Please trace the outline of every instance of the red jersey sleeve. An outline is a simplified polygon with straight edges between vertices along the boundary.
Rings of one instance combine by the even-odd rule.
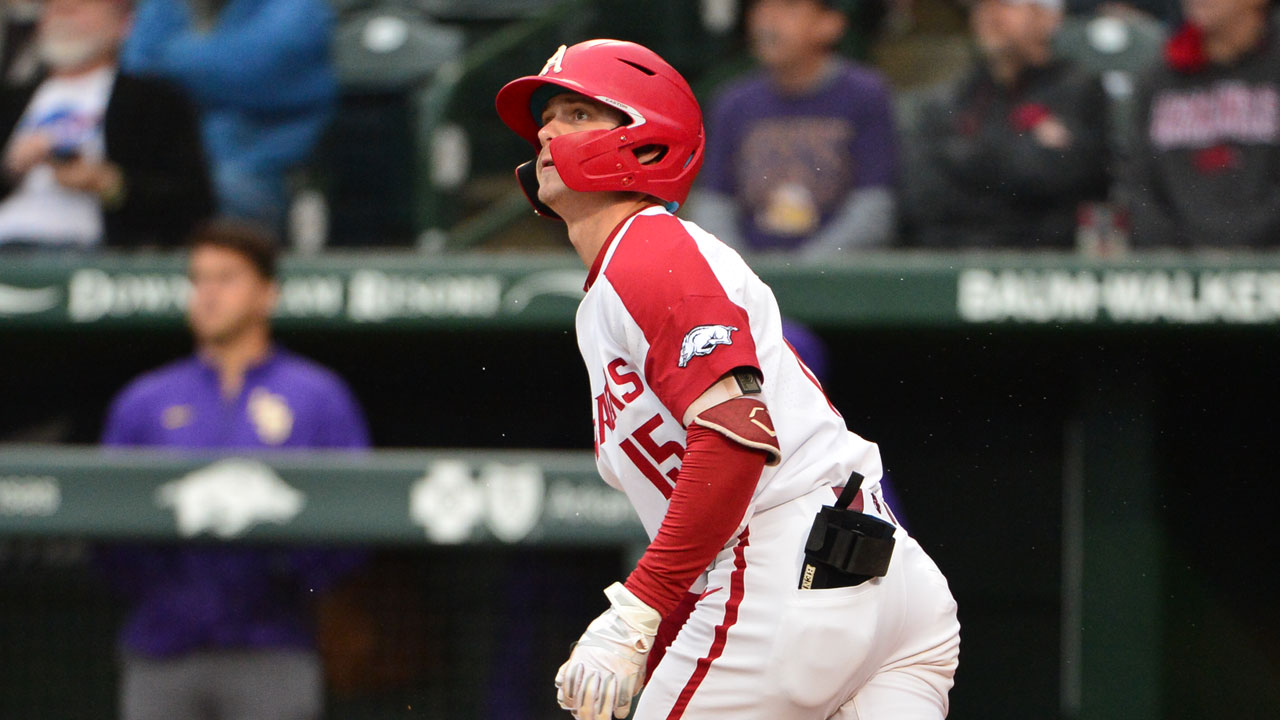
[[[650,386],[676,419],[681,420],[688,406],[720,378],[739,367],[760,368],[746,311],[729,298],[714,271],[682,224],[671,215],[644,215],[636,218],[619,242],[603,273],[640,329],[649,346],[643,367]]]

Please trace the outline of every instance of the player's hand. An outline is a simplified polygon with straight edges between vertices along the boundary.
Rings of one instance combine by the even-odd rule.
[[[646,660],[661,620],[660,615],[620,584],[616,582],[604,591],[612,607],[591,623],[574,648],[569,659],[558,671],[555,681],[559,705],[579,720],[607,720],[611,717],[624,718],[629,714],[633,700],[643,685]]]

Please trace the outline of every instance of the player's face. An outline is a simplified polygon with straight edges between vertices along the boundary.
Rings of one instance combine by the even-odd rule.
[[[843,15],[815,0],[756,0],[747,13],[747,29],[755,55],[766,67],[783,68],[826,53],[840,38],[846,28]]]
[[[192,287],[188,310],[189,324],[198,343],[216,345],[231,342],[240,337],[247,331],[267,322],[274,307],[277,293],[275,284],[260,275],[252,263],[237,251],[215,246],[200,246],[193,251],[189,263],[188,274]]]
[[[1182,5],[1186,19],[1202,28],[1206,33],[1212,33],[1229,26],[1235,19],[1263,10],[1268,0],[1183,0]]]
[[[551,97],[540,117],[541,128],[538,133],[540,148],[538,159],[539,200],[558,211],[557,205],[563,203],[572,191],[563,183],[551,157],[549,146],[551,140],[562,135],[590,130],[613,129],[626,123],[627,119],[621,112],[605,104],[575,93],[564,93]]]

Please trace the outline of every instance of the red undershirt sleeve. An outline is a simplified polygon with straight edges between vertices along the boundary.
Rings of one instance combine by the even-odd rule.
[[[707,567],[735,532],[750,503],[766,461],[765,452],[746,447],[713,430],[692,424],[688,429],[686,450],[666,514],[656,536],[625,583],[628,590],[665,617],[677,606],[694,581]]]

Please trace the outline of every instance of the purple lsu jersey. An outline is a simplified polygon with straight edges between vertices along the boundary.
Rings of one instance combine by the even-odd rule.
[[[363,562],[364,551],[289,546],[127,544],[97,547],[96,563],[131,606],[120,635],[121,646],[128,652],[152,658],[164,658],[201,650],[267,648],[309,648],[315,646],[309,608],[313,598]],[[278,448],[366,448],[369,441],[363,414],[346,385],[334,373],[304,358],[275,347],[265,360],[247,371],[240,394],[224,398],[216,367],[197,357],[187,358],[141,376],[120,393],[111,409],[103,439],[104,445],[254,451]]]
[[[263,362],[247,370],[241,392],[234,398],[223,397],[217,369],[199,357],[187,358],[143,375],[128,386],[114,401],[103,437],[104,444],[112,446],[148,446],[197,449],[202,448],[364,448],[370,443],[362,412],[344,382],[329,369],[277,347]]]

